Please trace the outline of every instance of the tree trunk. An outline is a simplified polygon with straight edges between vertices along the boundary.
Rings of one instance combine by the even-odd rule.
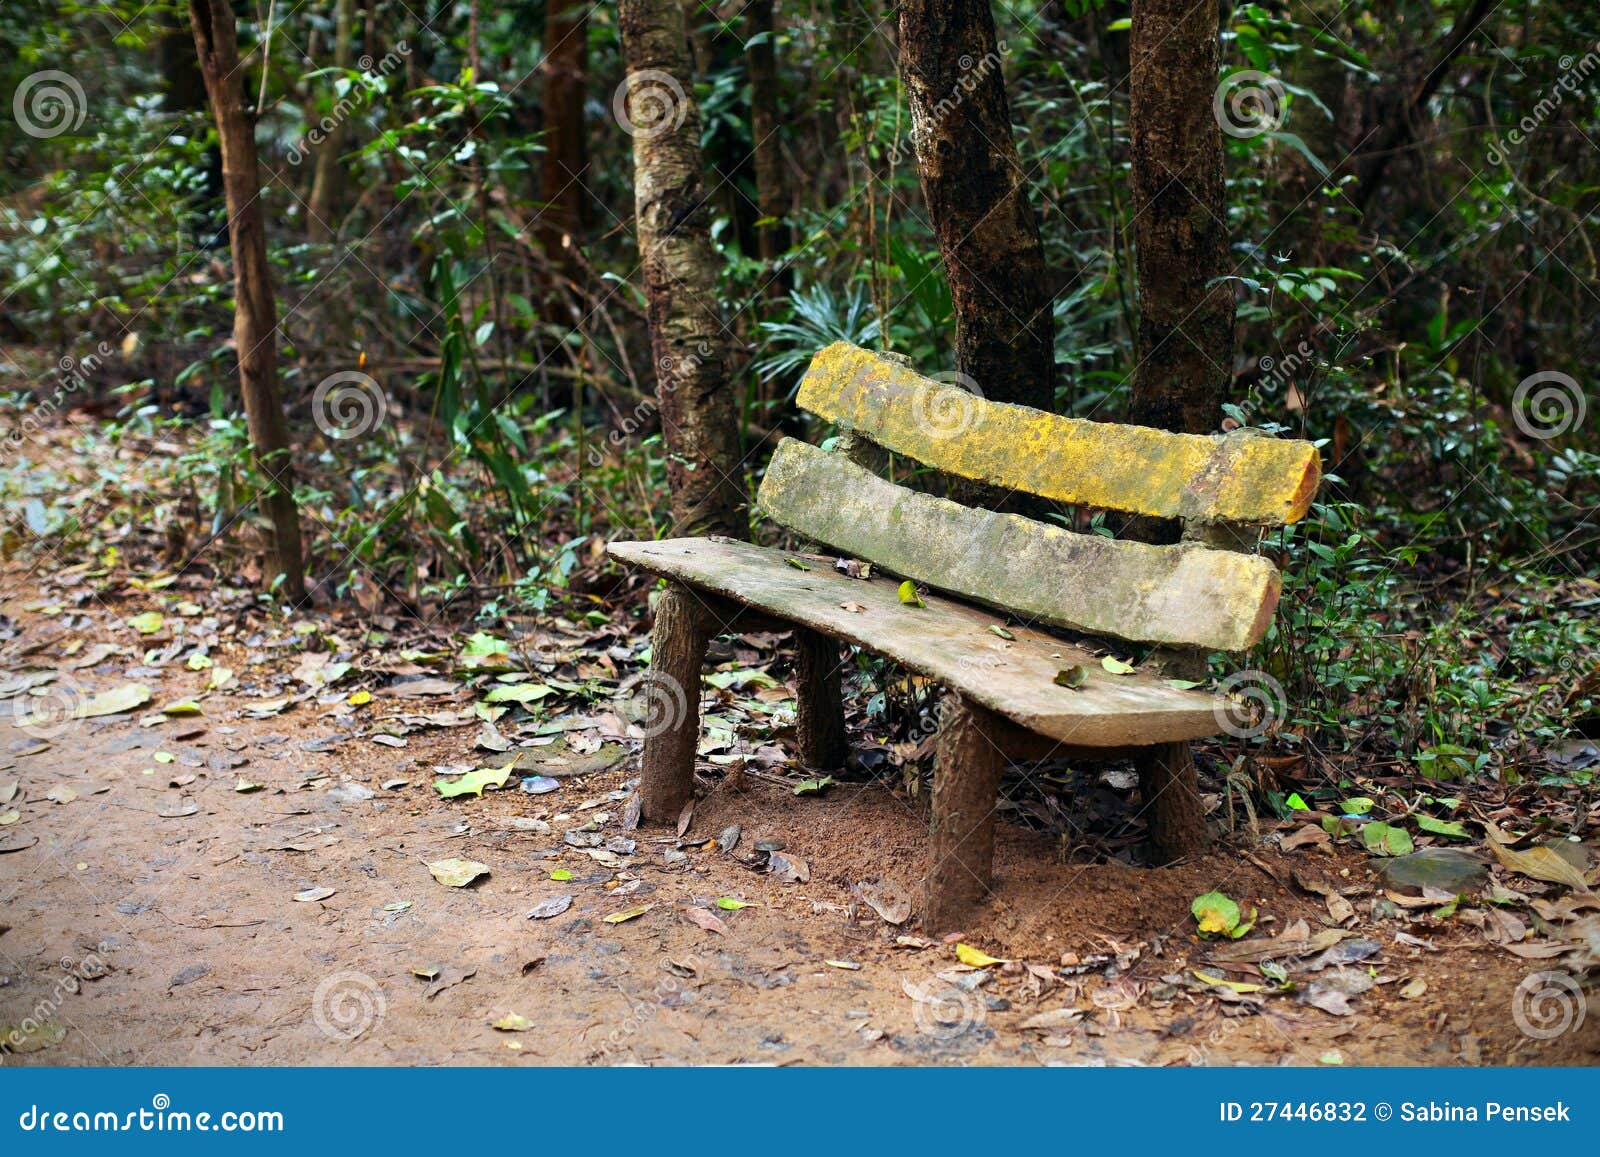
[[[765,290],[786,291],[791,281],[788,270],[777,265],[791,243],[786,217],[788,209],[778,108],[778,75],[776,66],[774,9],[773,0],[751,0],[746,10],[747,40],[754,41],[748,49],[748,75],[751,91],[751,121],[759,222],[757,226],[758,254],[767,267]]]
[[[995,28],[988,0],[905,0],[900,9],[900,65],[909,100],[921,185],[949,280],[955,309],[957,368],[989,399],[1053,410],[1055,384],[1051,293],[1036,221],[1012,131]]]
[[[683,8],[678,0],[620,0],[619,21],[628,72],[624,125],[633,135],[636,218],[663,434],[669,454],[667,472],[676,534],[722,534],[743,539],[748,536],[748,503],[740,451],[730,345],[717,300],[717,259],[710,240],[710,219],[703,180],[699,112],[694,100]]]
[[[931,865],[927,879],[923,928],[928,934],[958,930],[991,888],[998,793],[1006,762],[997,740],[1007,727],[1001,719],[986,709],[952,694],[942,703],[943,722],[938,738],[932,805]]]
[[[806,628],[796,628],[793,635],[797,661],[797,730],[800,761],[806,768],[823,771],[835,770],[844,766],[849,750],[842,700],[840,646],[838,639]]]
[[[653,629],[651,666],[644,684],[645,706],[642,721],[646,733],[641,760],[640,802],[642,819],[650,823],[671,824],[694,794],[694,773],[699,731],[699,697],[702,670],[711,627],[702,603],[691,590],[673,583],[657,599]]]
[[[1231,376],[1234,297],[1232,283],[1210,284],[1229,271],[1221,130],[1212,108],[1219,70],[1219,16],[1217,0],[1135,0],[1133,8],[1130,82],[1133,212],[1140,313],[1130,419],[1138,424],[1191,433],[1209,432],[1221,424],[1221,408]]]
[[[317,150],[313,183],[307,206],[307,228],[312,239],[321,242],[331,241],[336,231],[336,217],[342,197],[344,172],[341,158],[347,133],[344,119],[335,112],[331,118],[333,123]],[[354,18],[355,0],[336,0],[335,67],[342,71],[351,69],[354,59]]]
[[[1164,864],[1202,854],[1206,846],[1206,831],[1196,772],[1188,742],[1154,745],[1139,752],[1135,759],[1139,780],[1143,814],[1147,822],[1151,851],[1157,862]]]
[[[281,577],[283,597],[298,602],[305,594],[300,531],[293,493],[294,471],[286,421],[278,398],[275,302],[270,284],[254,130],[244,105],[235,20],[228,0],[190,0],[190,12],[196,46],[220,141],[235,283],[234,335],[242,395],[256,467],[263,479],[260,505],[270,525],[264,576],[270,584]]]
[[[572,0],[547,0],[545,25],[544,144],[546,148],[541,169],[541,200],[545,203],[540,219],[540,238],[553,265],[567,267],[573,264],[567,244],[577,245],[585,218],[587,156],[584,109],[587,50],[587,7]]]

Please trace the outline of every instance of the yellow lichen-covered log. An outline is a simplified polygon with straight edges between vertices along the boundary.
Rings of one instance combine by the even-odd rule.
[[[1020,406],[990,402],[958,386],[932,381],[881,356],[846,343],[835,343],[816,354],[800,387],[798,404],[833,423],[946,473],[1062,502],[1152,516],[1267,526],[1292,523],[1305,515],[1320,481],[1320,455],[1309,442],[1276,439],[1245,431],[1216,436],[1176,434],[1149,428],[1072,419]]]
[[[1192,545],[1160,546],[1074,533],[1020,516],[975,509],[892,484],[844,458],[793,439],[785,439],[770,462],[760,494],[760,505],[774,519],[808,537],[904,577],[1033,619],[1090,633],[1138,641],[1236,651],[1254,645],[1269,624],[1282,586],[1277,568],[1267,558]]]

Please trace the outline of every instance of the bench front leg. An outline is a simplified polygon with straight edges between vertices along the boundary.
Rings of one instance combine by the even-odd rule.
[[[710,633],[709,615],[692,591],[674,582],[659,595],[652,636],[652,663],[644,684],[647,708],[640,785],[641,821],[658,824],[673,824],[694,793],[694,773],[699,731],[699,706],[701,675]]]
[[[958,930],[988,892],[991,884],[998,793],[1006,760],[996,740],[1004,729],[1000,719],[988,710],[952,694],[940,706],[944,718],[938,739],[932,805],[932,863],[927,878],[923,930],[933,933]]]
[[[1143,747],[1135,756],[1143,813],[1147,821],[1151,849],[1157,862],[1163,864],[1202,854],[1207,844],[1203,805],[1200,796],[1197,776],[1188,741]]]
[[[809,769],[828,771],[843,767],[848,753],[841,687],[840,643],[836,639],[808,628],[796,627],[792,633],[796,652],[797,724],[800,762]]]

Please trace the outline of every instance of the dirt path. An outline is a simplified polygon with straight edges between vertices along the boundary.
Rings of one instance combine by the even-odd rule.
[[[846,784],[806,799],[751,775],[709,783],[685,847],[669,833],[621,830],[630,760],[599,774],[565,778],[546,796],[507,790],[446,802],[430,786],[435,764],[473,765],[471,727],[418,731],[403,751],[380,744],[342,708],[304,701],[267,720],[240,717],[260,700],[212,692],[200,714],[142,726],[140,712],[77,722],[46,741],[0,714],[0,786],[15,778],[17,819],[1,831],[0,884],[0,1026],[49,1025],[27,1039],[49,1045],[5,1063],[162,1064],[716,1063],[833,1064],[1019,1064],[1328,1063],[1595,1063],[1600,1017],[1549,1041],[1529,1038],[1512,1022],[1513,989],[1536,968],[1447,923],[1350,922],[1378,943],[1377,985],[1340,1018],[1285,996],[1239,999],[1193,977],[1212,949],[1193,937],[1189,900],[1218,886],[1261,907],[1263,936],[1303,917],[1316,929],[1330,923],[1320,901],[1278,881],[1309,864],[1359,897],[1371,883],[1364,860],[1261,851],[1253,862],[1226,848],[1197,864],[1161,871],[1067,863],[1046,838],[1008,826],[1001,841],[999,893],[967,939],[1016,965],[965,972],[946,943],[919,946],[913,923],[895,928],[854,895],[851,884],[877,882],[886,907],[913,895],[925,853],[925,827],[911,804],[882,788]],[[95,693],[139,676],[159,686],[155,704],[202,694],[209,674],[174,664],[152,671],[121,657],[70,672],[59,652],[103,611],[51,617],[14,573],[2,611],[18,626],[9,649]],[[738,853],[773,839],[810,864],[809,883],[782,883],[703,843],[736,822],[744,830]],[[491,874],[468,889],[441,886],[425,865],[450,856],[482,862]],[[616,850],[596,857],[562,838],[592,822]],[[571,908],[549,919],[527,918],[536,903],[570,893]],[[510,1013],[527,1019],[525,1032],[490,1027]],[[603,918],[641,904],[645,914],[617,924]],[[719,896],[751,902],[740,910],[717,908]],[[294,898],[315,888],[333,889],[324,900]]]

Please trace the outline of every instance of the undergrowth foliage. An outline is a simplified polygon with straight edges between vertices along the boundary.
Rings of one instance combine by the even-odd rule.
[[[1550,759],[1597,730],[1600,473],[1595,251],[1598,15],[1580,6],[1537,1],[1495,14],[1418,109],[1396,110],[1465,4],[1417,3],[1343,10],[1327,28],[1254,3],[1228,12],[1218,106],[1223,110],[1238,330],[1226,424],[1309,438],[1321,445],[1330,480],[1310,518],[1266,544],[1287,570],[1281,614],[1250,664],[1283,686],[1285,711],[1243,745],[1392,757],[1427,775],[1584,778],[1592,772]],[[332,5],[242,20],[246,90],[262,155],[285,390],[294,424],[313,574],[330,594],[430,616],[578,607],[616,587],[595,543],[667,533],[666,469],[631,219],[630,137],[611,122],[607,98],[624,80],[614,16],[603,6],[585,24],[590,100],[581,227],[565,244],[545,238],[538,171],[550,142],[539,93],[541,7],[521,2],[483,11],[374,6],[361,19],[354,68],[331,69]],[[106,465],[69,511],[44,499],[26,436],[5,443],[0,490],[18,522],[7,542],[100,553],[121,518],[184,524],[170,566],[249,557],[249,498],[258,491],[233,381],[229,283],[215,148],[204,108],[182,99],[183,9],[125,3],[64,9],[25,4],[0,9],[6,93],[48,69],[70,76],[63,119],[5,132],[0,201],[4,423],[87,407],[103,424],[81,447]],[[735,339],[747,471],[757,476],[779,432],[804,432],[792,398],[809,355],[836,339],[889,349],[930,375],[952,371],[953,306],[918,189],[906,105],[887,37],[805,8],[782,12],[776,42],[792,247],[775,265],[760,256],[746,51],[733,11],[704,5],[693,20],[713,241],[724,264],[718,305]],[[1100,421],[1124,416],[1137,327],[1128,176],[1127,6],[1114,0],[996,5],[1012,118],[1052,277],[1060,410]],[[334,436],[313,418],[318,385],[341,373],[367,377],[385,414],[356,438]],[[328,238],[308,229],[312,155],[331,118],[346,132],[338,213]],[[857,676],[884,719],[916,720],[922,693],[865,659]],[[182,442],[153,493],[108,448],[149,438]],[[1404,117],[1417,122],[1375,175],[1368,147]],[[105,349],[92,373],[63,393],[58,368]],[[1084,511],[1063,520],[1104,529]]]

